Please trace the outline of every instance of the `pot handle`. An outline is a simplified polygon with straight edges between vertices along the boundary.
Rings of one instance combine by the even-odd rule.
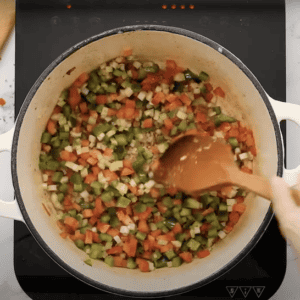
[[[275,100],[268,96],[271,103],[275,112],[278,122],[278,123],[283,120],[290,120],[294,122],[299,126],[300,126],[300,105],[290,103],[282,102]],[[297,184],[297,180],[300,173],[300,164],[299,166],[293,169],[288,169],[284,168],[283,177],[288,184],[293,187]]]
[[[3,217],[9,218],[25,222],[19,208],[17,201],[15,200],[11,202],[7,202],[2,200],[0,200],[0,216]],[[0,136],[0,153],[6,151],[11,151],[13,137],[14,135],[15,125],[12,129],[5,133],[1,135]]]

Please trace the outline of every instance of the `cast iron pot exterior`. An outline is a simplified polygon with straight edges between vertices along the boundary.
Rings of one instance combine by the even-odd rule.
[[[150,25],[141,25],[137,26],[128,26],[108,31],[87,39],[69,49],[57,58],[40,76],[29,92],[22,106],[16,122],[16,126],[12,146],[12,159],[11,163],[14,188],[18,204],[26,225],[38,243],[51,258],[66,271],[78,279],[94,287],[111,293],[134,297],[157,297],[170,296],[201,287],[216,279],[232,268],[247,255],[260,239],[272,218],[273,212],[266,200],[253,200],[253,205],[262,206],[262,215],[253,220],[257,221],[256,228],[252,229],[252,237],[239,247],[238,253],[232,253],[232,259],[227,260],[221,267],[209,267],[215,263],[209,258],[201,260],[197,263],[193,262],[187,266],[164,270],[160,269],[150,273],[142,273],[137,270],[132,271],[116,268],[110,268],[101,262],[92,267],[86,266],[83,262],[85,255],[72,244],[60,238],[54,220],[49,221],[39,202],[38,196],[45,197],[44,192],[38,188],[38,163],[27,159],[28,153],[34,152],[37,159],[37,150],[29,148],[24,154],[22,153],[28,144],[34,144],[29,137],[32,133],[39,144],[40,135],[55,104],[56,100],[49,104],[45,100],[44,111],[33,102],[34,97],[41,98],[42,93],[47,100],[47,95],[44,90],[37,96],[39,89],[43,89],[42,84],[47,80],[52,81],[52,72],[80,50],[94,42],[111,37],[120,37],[127,34],[129,36],[136,33],[140,35],[151,34],[171,35],[179,40],[184,37],[190,39],[192,44],[206,45],[214,55],[220,55],[242,72],[245,78],[256,90],[269,116],[269,122],[263,130],[270,130],[270,140],[274,149],[272,155],[274,168],[266,175],[275,174],[281,177],[283,173],[283,151],[281,134],[277,119],[268,96],[258,81],[245,65],[231,53],[218,44],[198,34],[185,30],[173,27]],[[60,72],[64,88],[68,86],[76,79],[83,69],[76,66],[75,74],[65,75],[66,68]],[[237,233],[237,237],[230,245],[222,245],[225,247],[222,251],[229,248],[233,251],[240,236],[247,234],[245,230],[245,234]],[[202,266],[207,271],[205,278],[199,277],[199,270]],[[125,274],[132,283],[131,287],[128,283],[122,284]],[[94,63],[95,68],[107,59],[105,57]],[[28,113],[30,121],[25,121],[29,124],[24,128],[24,120]],[[190,279],[188,283],[180,284],[187,275]],[[33,122],[39,123],[37,130],[32,127]],[[57,94],[52,96],[56,99],[61,90],[58,86]],[[152,285],[145,284],[147,275]],[[172,277],[173,287],[166,278]],[[186,55],[190,55],[192,51],[187,48]],[[256,211],[250,207],[249,214]],[[35,122],[44,118],[44,123]],[[88,269],[94,269],[93,276]],[[35,200],[35,206],[29,203]],[[230,244],[231,234],[227,238]],[[254,129],[255,139],[258,136]],[[36,179],[29,179],[24,177],[33,177]],[[165,279],[165,289],[162,283]],[[84,70],[90,72],[92,68]],[[72,257],[67,261],[67,256]],[[133,48],[133,54],[137,54]],[[35,116],[37,120],[31,120]],[[210,78],[214,79],[213,73]],[[210,256],[213,257],[214,250]],[[175,54],[178,49],[174,49]],[[120,270],[122,274],[118,275]],[[131,271],[134,275],[130,275]]]

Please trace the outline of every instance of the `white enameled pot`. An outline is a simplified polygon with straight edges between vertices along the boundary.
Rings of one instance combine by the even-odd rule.
[[[40,147],[40,138],[61,91],[66,88],[84,71],[89,72],[104,62],[117,57],[127,48],[133,49],[133,55],[142,60],[154,61],[163,66],[166,59],[173,59],[181,66],[197,73],[203,70],[209,74],[215,86],[221,86],[227,95],[226,100],[222,105],[225,112],[240,119],[253,130],[258,152],[254,169],[255,173],[270,177],[274,175],[283,176],[293,186],[300,169],[284,170],[284,151],[279,122],[286,119],[292,120],[300,124],[300,106],[284,103],[271,99],[257,80],[242,62],[231,53],[218,44],[198,34],[178,28],[152,25],[139,25],[119,28],[99,34],[81,42],[68,50],[59,57],[43,72],[29,92],[20,111],[13,129],[0,137],[0,150],[11,150],[12,156],[11,163],[13,182],[17,201],[7,203],[0,200],[0,215],[25,222],[30,231],[39,244],[52,259],[70,274],[92,286],[109,292],[134,297],[159,297],[177,294],[199,287],[214,280],[232,268],[253,248],[265,231],[273,215],[269,201],[250,194],[245,201],[247,209],[234,230],[227,237],[216,244],[210,256],[203,259],[197,259],[178,268],[164,268],[148,273],[122,268],[111,268],[99,260],[91,267],[85,264],[86,254],[75,246],[71,241],[62,239],[59,235],[54,214],[50,217],[46,214],[42,204],[49,201],[47,194],[42,188],[42,177],[38,167]],[[69,76],[66,72],[75,67]]]

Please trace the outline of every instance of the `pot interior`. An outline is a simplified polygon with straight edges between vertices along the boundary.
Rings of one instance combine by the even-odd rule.
[[[42,206],[42,202],[47,204],[49,200],[47,194],[43,191],[41,174],[38,167],[38,161],[40,150],[40,137],[62,90],[66,88],[84,71],[89,72],[98,66],[103,62],[120,56],[125,48],[133,48],[133,55],[142,60],[156,61],[162,67],[167,59],[174,59],[179,66],[190,69],[196,73],[203,71],[207,72],[210,76],[214,86],[221,86],[227,95],[225,99],[218,99],[218,104],[223,108],[224,112],[240,120],[253,130],[258,152],[255,165],[255,172],[269,177],[277,173],[278,158],[274,128],[267,108],[258,91],[242,70],[224,55],[206,44],[185,36],[164,31],[148,30],[139,30],[111,35],[89,43],[62,60],[56,67],[50,66],[46,71],[45,78],[39,86],[39,81],[30,92],[25,102],[30,103],[27,109],[22,106],[21,115],[25,113],[19,132],[16,167],[17,173],[17,179],[21,197],[19,201],[24,215],[30,217],[29,227],[43,247],[47,245],[47,252],[56,258],[56,261],[73,274],[93,285],[110,288],[117,292],[128,292],[133,291],[139,293],[166,292],[181,288],[216,277],[221,275],[220,270],[225,271],[232,267],[236,258],[251,243],[265,218],[269,209],[269,202],[262,198],[251,195],[246,199],[247,209],[234,230],[227,237],[216,244],[210,256],[204,259],[195,259],[191,264],[185,264],[178,268],[167,268],[159,269],[149,273],[143,273],[138,270],[132,270],[117,268],[111,268],[100,261],[95,261],[93,267],[87,266],[83,261],[88,257],[70,241],[62,239],[59,235],[54,214],[49,218]],[[69,76],[66,72],[75,67]]]

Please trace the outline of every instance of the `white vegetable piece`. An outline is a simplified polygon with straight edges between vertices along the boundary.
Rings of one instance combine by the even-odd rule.
[[[120,193],[120,194],[124,196],[126,194],[128,190],[128,188],[126,184],[120,182],[120,183],[117,184],[116,188]]]
[[[135,62],[134,60],[133,65],[136,69],[139,69],[140,68],[142,64],[140,62],[136,61]]]
[[[226,202],[228,206],[231,206],[237,203],[236,199],[226,199]]]
[[[44,182],[47,182],[48,180],[48,175],[47,174],[43,174],[42,177]]]
[[[129,97],[133,94],[133,90],[129,87],[127,87],[124,92],[127,97]]]
[[[221,231],[218,232],[218,236],[222,239],[224,239],[226,237],[226,233],[225,232],[221,230]]]
[[[120,234],[121,233],[124,235],[128,235],[129,234],[129,230],[128,226],[121,226],[120,230]]]
[[[136,226],[134,223],[132,223],[127,226],[129,230],[135,230]]]
[[[147,92],[143,91],[142,91],[138,94],[137,98],[142,101],[146,98],[147,94]]]
[[[109,169],[112,171],[116,171],[122,168],[123,166],[123,161],[114,161],[116,162],[112,162],[110,165]]]
[[[243,153],[239,154],[239,156],[240,160],[244,160],[248,158],[248,153],[246,152],[247,153]]]
[[[66,183],[70,180],[69,179],[67,176],[63,176],[61,180],[59,181],[62,183]]]
[[[174,81],[181,82],[181,81],[185,81],[185,75],[182,73],[177,73],[174,77]]]
[[[154,266],[154,264],[152,262],[148,261],[149,266],[149,270],[152,271],[155,269]]]
[[[171,242],[175,247],[180,248],[182,244],[180,241],[171,241]]]
[[[114,240],[118,243],[116,244],[121,244],[122,242],[122,241],[118,235],[117,234],[114,238]]]
[[[167,263],[167,267],[170,267],[168,268],[172,267],[172,261],[168,261]]]
[[[48,187],[48,191],[57,191],[57,186],[55,185],[49,185]]]
[[[183,120],[187,118],[187,114],[183,112],[180,110],[176,113],[178,114],[176,115],[178,118]]]

